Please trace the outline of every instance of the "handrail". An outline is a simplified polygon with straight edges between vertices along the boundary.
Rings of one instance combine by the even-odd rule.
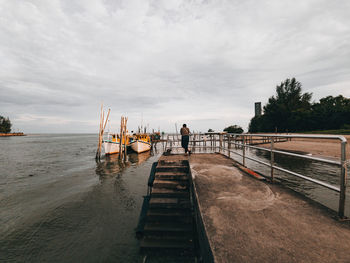
[[[257,162],[266,166],[270,167],[270,179],[272,183],[274,179],[274,170],[278,170],[327,188],[339,193],[339,200],[338,215],[340,218],[344,218],[346,192],[347,174],[347,167],[346,152],[347,140],[344,136],[338,135],[324,135],[286,134],[246,134],[224,133],[207,133],[205,134],[199,133],[190,134],[190,138],[194,136],[194,139],[189,139],[193,149],[209,149],[222,151],[227,151],[230,158],[231,158],[230,154],[233,153],[242,157],[242,165],[246,167],[246,159]],[[327,182],[315,179],[292,171],[275,165],[274,156],[275,153],[321,162],[339,166],[341,171],[339,186],[332,185]],[[280,138],[291,138],[326,139],[339,140],[341,145],[340,150],[340,161],[331,160],[284,151],[279,149],[275,149],[275,143],[279,141]],[[246,148],[257,149],[270,152],[270,162],[268,163],[246,155]],[[168,134],[165,150],[167,150],[167,147],[174,148],[181,148],[180,146],[176,146],[176,142],[180,142],[179,136],[176,134]],[[253,137],[261,137],[265,144],[269,142],[271,147],[267,148],[251,145],[248,143],[253,141]],[[231,149],[232,144],[242,149],[242,153],[239,153]],[[206,139],[203,139],[204,135]]]

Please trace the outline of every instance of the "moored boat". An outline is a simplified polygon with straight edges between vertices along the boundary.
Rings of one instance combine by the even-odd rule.
[[[106,155],[115,154],[120,152],[120,140],[119,135],[113,134],[109,134],[107,140],[103,140],[102,144]],[[126,141],[126,145],[128,148],[129,144],[129,138],[127,135]],[[124,149],[124,139],[122,142],[122,149]]]
[[[130,144],[132,150],[138,153],[140,153],[148,151],[151,149],[151,140],[149,135],[145,133],[141,134],[135,134],[133,140]]]

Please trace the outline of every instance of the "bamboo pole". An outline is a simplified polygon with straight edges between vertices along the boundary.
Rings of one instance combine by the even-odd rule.
[[[100,119],[99,132],[98,145],[96,153],[96,160],[99,159],[100,159],[101,151],[101,136],[102,122],[102,118],[103,104],[101,104]]]
[[[99,151],[101,156],[102,150],[103,136],[106,126],[107,123],[109,118],[110,113],[110,109],[109,108],[106,119],[104,120],[104,111],[103,113],[103,117],[102,124],[103,126],[101,132],[100,139],[100,148]],[[104,121],[104,125],[103,125],[103,121]]]
[[[126,117],[124,117],[124,159],[126,162],[127,158],[127,124],[128,118]]]
[[[103,128],[103,132],[104,132],[106,125],[110,114],[110,110],[109,108],[108,112]]]
[[[104,115],[104,109],[102,112],[101,127],[100,131],[100,135],[99,139],[100,137],[99,146],[99,160],[101,155],[101,151],[103,136],[103,131]]]
[[[119,145],[119,160],[121,159],[122,155],[122,142],[123,126],[123,117],[121,117],[121,123],[120,130]]]

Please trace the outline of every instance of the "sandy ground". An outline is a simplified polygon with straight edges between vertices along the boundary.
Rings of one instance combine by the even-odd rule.
[[[209,240],[214,254],[215,262],[350,262],[350,224],[346,222],[340,222],[332,218],[332,214],[327,210],[278,185],[272,185],[255,179],[241,172],[233,166],[233,161],[219,154],[194,154],[189,158],[199,197],[199,203]]]
[[[292,141],[284,142],[279,142],[275,143],[275,148],[280,150],[299,151],[307,153],[311,153],[312,155],[329,158],[340,158],[341,154],[341,149],[340,142],[336,140],[316,139],[294,139],[293,137]],[[348,140],[347,151],[347,159],[350,159],[350,149],[349,145],[350,141],[350,135],[343,136]],[[270,148],[270,144],[261,144],[260,147]]]

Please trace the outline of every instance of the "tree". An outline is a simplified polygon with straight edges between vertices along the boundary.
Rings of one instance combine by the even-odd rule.
[[[286,80],[276,87],[276,95],[269,98],[268,102],[264,107],[264,115],[253,117],[250,122],[249,127],[249,132],[273,132],[276,130],[280,132],[286,132],[287,130],[291,132],[300,131],[323,130],[341,129],[350,125],[350,99],[340,95],[336,97],[328,96],[321,99],[316,103],[309,103],[312,97],[312,93],[302,93],[302,85],[294,78]]]
[[[214,130],[210,128],[209,127],[208,132],[214,132]]]
[[[10,133],[11,131],[11,127],[12,125],[9,119],[10,118],[6,118],[2,116],[0,116],[0,133]]]
[[[242,129],[243,128],[237,125],[232,125],[230,126],[225,128],[223,131],[225,131],[229,133],[243,133],[244,130]]]
[[[251,119],[248,130],[250,131],[248,132],[264,132],[265,130],[265,126],[264,128],[265,123],[265,119],[264,115],[260,115],[262,116],[256,116]]]
[[[336,97],[330,96],[320,99],[320,102],[312,105],[312,129],[316,130],[323,129],[340,129],[345,125],[350,124],[350,99],[346,98],[341,95]]]
[[[259,131],[266,132],[281,131],[285,132],[286,130],[291,131],[298,131],[308,129],[309,124],[306,120],[310,115],[311,105],[310,101],[312,97],[312,93],[302,93],[302,84],[293,78],[291,79],[287,79],[276,87],[276,95],[269,98],[268,102],[264,107],[264,114],[260,118],[255,117],[251,120],[249,132],[255,132]]]

